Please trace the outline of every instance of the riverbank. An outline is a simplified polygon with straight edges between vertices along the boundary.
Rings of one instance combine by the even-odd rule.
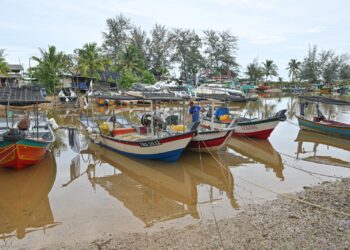
[[[169,229],[151,234],[139,233],[116,235],[110,234],[90,242],[79,242],[70,246],[63,243],[47,246],[47,249],[172,249],[269,249],[273,248],[294,249],[348,249],[350,245],[350,216],[321,209],[285,197],[281,197],[276,200],[267,202],[263,204],[247,206],[233,218],[188,226],[183,229]],[[292,197],[305,200],[323,207],[350,214],[350,179],[345,179],[331,183],[327,182],[313,187],[305,187],[303,192],[291,194]]]

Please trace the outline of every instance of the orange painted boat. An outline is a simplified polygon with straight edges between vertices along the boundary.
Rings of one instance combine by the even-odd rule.
[[[39,116],[38,103],[47,103],[39,88],[31,88],[27,87],[19,88],[6,87],[0,89],[0,105],[6,105],[6,121],[1,121],[0,130],[0,167],[7,167],[19,170],[34,164],[43,159],[48,148],[55,139],[54,133],[47,121],[39,121]],[[10,106],[28,106],[30,105],[34,105],[35,114],[33,118],[25,117],[21,119],[15,119],[14,114],[9,109]],[[12,123],[10,127],[10,119]],[[33,121],[31,125],[31,120]]]
[[[41,126],[40,130],[31,132],[29,131],[24,132],[16,128],[13,128],[0,135],[0,167],[9,167],[18,170],[22,169],[28,166],[36,164],[39,161],[43,159],[49,147],[55,138],[53,133],[49,125]]]
[[[96,98],[96,102],[97,104],[103,106],[101,105],[106,105],[107,103],[105,99],[100,98]]]

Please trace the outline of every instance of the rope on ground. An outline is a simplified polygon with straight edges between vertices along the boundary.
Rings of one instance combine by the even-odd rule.
[[[215,223],[216,229],[220,239],[220,242],[223,250],[224,248],[225,250],[221,234],[217,221],[215,214],[213,211],[212,205],[211,207],[211,212],[213,216]],[[198,142],[199,148],[199,155],[200,159],[201,169],[203,172],[203,165],[201,151],[200,143],[201,141]],[[200,137],[199,133],[198,136]],[[205,142],[204,145],[206,146]],[[201,137],[200,139],[202,139]],[[209,193],[209,190],[208,191]]]
[[[333,178],[340,179],[345,179],[344,177],[328,175],[316,172],[314,172],[300,168],[290,165],[284,161],[283,163],[288,167],[299,170],[303,172],[308,173],[312,175],[318,175],[320,176]],[[298,161],[300,160],[302,161],[306,161],[302,159],[299,159],[291,155],[290,155],[276,151],[278,153],[282,155],[287,156],[294,159]],[[244,139],[248,141],[254,142],[254,140],[246,136],[240,136]]]
[[[247,180],[241,177],[237,176],[234,177],[237,178],[247,183],[262,189],[276,194],[289,199],[302,203],[321,209],[326,211],[331,212],[342,215],[350,217],[350,213],[348,213],[340,211],[330,208],[325,207],[314,203],[309,202],[305,200],[294,197],[291,196],[286,194],[280,193],[263,186],[257,184]],[[204,144],[207,148],[208,151],[213,158],[219,165],[223,166],[223,165],[213,154],[208,147]]]
[[[329,175],[320,173],[307,170],[293,166],[285,162],[284,160],[283,164],[291,168],[296,169],[300,171],[308,173],[313,175],[317,175],[325,177],[333,178],[338,179],[345,179],[347,178],[333,175]]]

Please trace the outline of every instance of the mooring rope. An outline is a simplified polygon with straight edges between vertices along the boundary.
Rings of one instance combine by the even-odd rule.
[[[215,214],[213,211],[213,207],[211,205],[211,209],[210,209],[215,222],[215,224],[216,230],[219,236],[221,245],[223,250],[224,248],[225,250],[221,234],[217,221]],[[201,169],[203,172],[203,164],[202,160],[201,149],[200,142],[203,141],[202,138],[201,139],[199,132],[198,135],[199,136],[201,140],[198,142],[199,148],[199,154]],[[209,194],[208,186],[207,189],[207,190]],[[206,146],[206,145],[204,142],[203,144]]]
[[[293,166],[289,164],[285,161],[282,163],[288,167],[299,170],[303,172],[310,173],[308,174],[313,174],[325,177],[335,178],[340,179],[345,179],[345,177],[335,176],[320,173],[307,170]],[[287,156],[294,159],[298,161],[305,161],[307,160],[301,159],[299,159],[291,155],[290,155],[276,151],[278,153],[282,155]],[[249,136],[241,136],[243,139],[252,142],[254,142],[254,140],[248,137]]]
[[[246,179],[239,176],[235,176],[235,178],[237,178],[245,182],[254,186],[272,193],[274,193],[283,197],[302,203],[327,211],[350,217],[350,213],[348,213],[340,211],[330,208],[319,205],[299,198],[293,197],[289,195],[277,192],[273,190],[258,184],[252,182],[247,180]],[[213,154],[209,148],[204,144],[210,154],[213,158],[219,165],[224,166]]]

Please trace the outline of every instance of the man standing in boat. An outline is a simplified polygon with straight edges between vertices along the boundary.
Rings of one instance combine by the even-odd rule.
[[[192,116],[192,122],[199,122],[200,120],[200,115],[201,107],[197,105],[196,104],[195,106],[193,101],[190,101],[189,103],[190,109],[189,107],[189,112]]]

